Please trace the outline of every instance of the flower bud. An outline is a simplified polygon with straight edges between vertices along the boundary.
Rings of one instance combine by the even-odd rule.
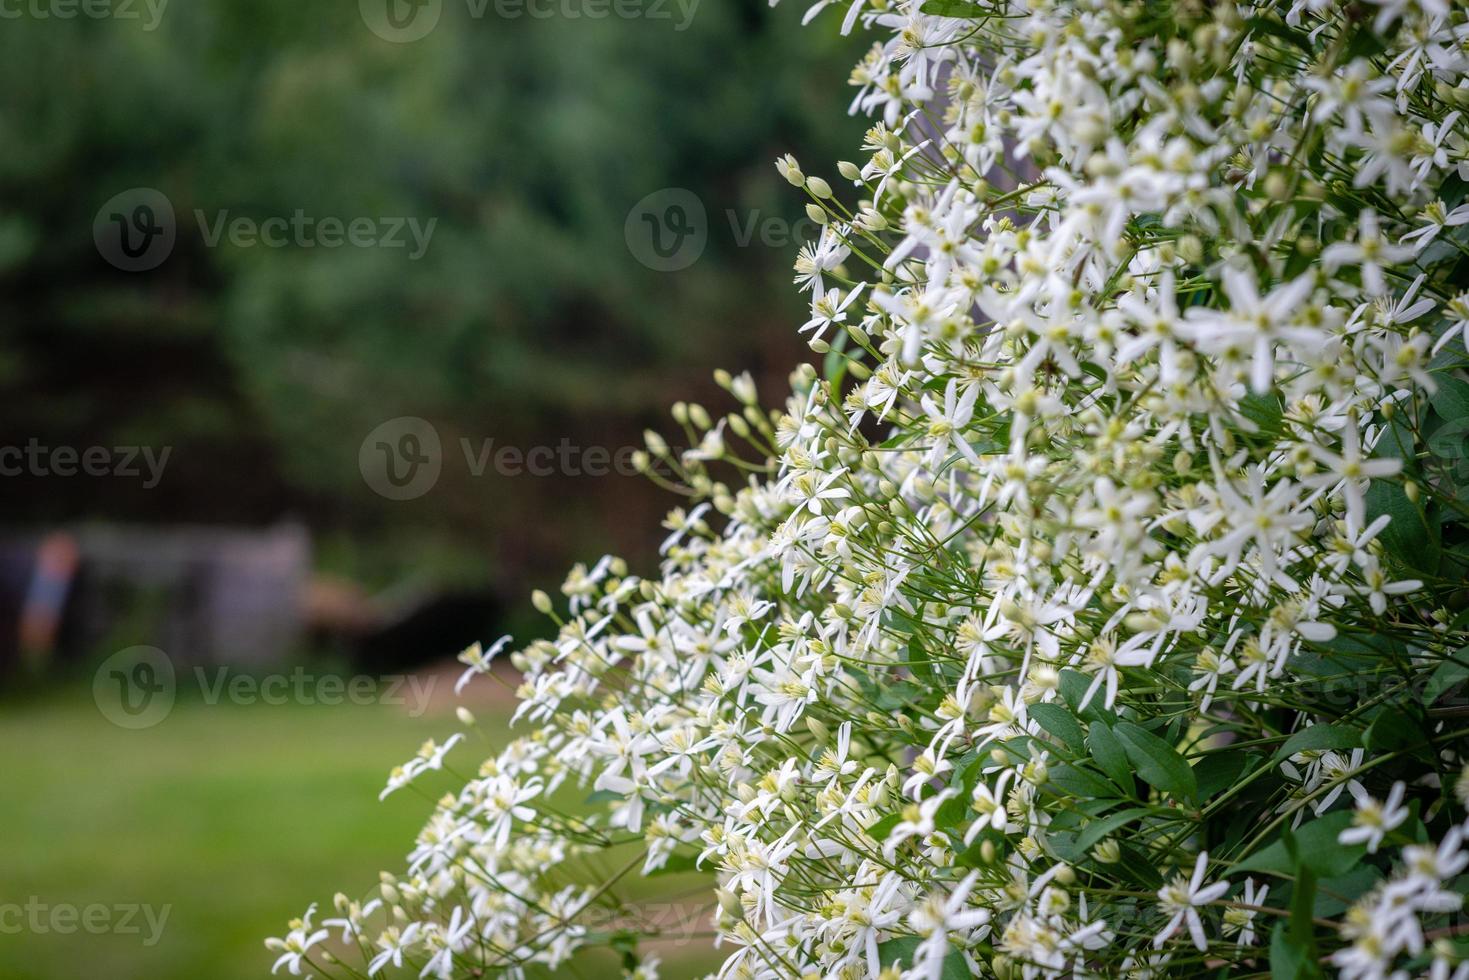
[[[1195,235],[1189,234],[1181,237],[1178,241],[1178,252],[1191,265],[1201,265],[1204,258],[1204,249],[1202,241]]]
[[[775,164],[777,170],[783,178],[796,187],[803,187],[805,183],[805,178],[800,169],[797,161],[792,155],[788,154],[778,159]]]
[[[737,896],[732,892],[723,888],[717,888],[716,893],[720,907],[727,915],[737,919],[742,917],[744,910]]]
[[[857,165],[849,161],[839,161],[837,167],[839,174],[846,179],[855,182],[861,181],[861,170]]]
[[[538,589],[533,591],[532,596],[532,604],[537,611],[543,614],[550,614],[553,608],[551,599],[545,591]]]
[[[1264,183],[1264,190],[1267,196],[1276,201],[1285,201],[1290,193],[1290,187],[1285,175],[1278,170],[1272,170],[1267,176]]]
[[[833,195],[832,189],[827,181],[817,176],[807,177],[805,184],[806,189],[819,199],[830,199]]]

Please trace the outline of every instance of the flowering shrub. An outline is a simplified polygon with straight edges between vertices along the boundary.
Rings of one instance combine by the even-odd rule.
[[[740,406],[717,422],[699,405],[674,409],[693,450],[648,444],[692,504],[670,515],[660,577],[639,579],[613,558],[572,571],[563,608],[537,595],[560,635],[518,651],[520,736],[438,804],[401,873],[317,926],[309,915],[278,941],[277,970],[341,975],[518,976],[569,969],[586,946],[612,946],[635,978],[656,975],[656,927],[604,928],[625,877],[704,868],[722,978],[1199,975],[1469,977],[1469,929],[1458,916],[1466,887],[1469,637],[1466,475],[1469,192],[1469,14],[1444,0],[1209,4],[1110,0],[854,0],[843,24],[887,32],[855,72],[856,108],[875,115],[863,164],[841,163],[832,182],[779,162],[825,230],[797,259],[797,282],[813,296],[807,332],[826,370],[797,369],[783,411],[763,411],[749,378],[720,378]],[[389,792],[450,764],[458,735],[393,772]],[[497,649],[466,651],[466,681],[479,682]],[[338,938],[367,962],[346,968]]]

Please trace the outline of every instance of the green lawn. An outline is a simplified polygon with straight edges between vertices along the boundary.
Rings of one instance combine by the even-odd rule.
[[[14,934],[15,914],[0,920],[0,980],[143,980],[229,980],[267,976],[272,957],[263,947],[264,936],[283,934],[286,920],[315,900],[327,908],[336,889],[359,896],[374,884],[378,869],[397,869],[431,804],[409,790],[377,802],[388,769],[410,757],[425,738],[444,736],[460,727],[450,713],[411,719],[401,707],[206,704],[181,700],[162,724],[142,731],[122,730],[105,721],[86,689],[34,703],[0,705],[0,905],[26,905],[34,897],[47,908],[140,905],[169,910],[156,943],[144,945],[152,929],[140,912],[134,920],[138,935],[61,933],[24,926]],[[665,977],[693,976],[713,965],[697,941],[665,952]],[[688,875],[627,884],[644,896],[689,892]],[[491,747],[476,738],[457,752],[465,769]],[[480,710],[482,727],[492,732],[504,723]],[[611,962],[594,971],[600,979],[618,976]]]
[[[48,907],[138,904],[170,909],[157,943],[144,946],[150,930],[140,914],[141,935],[63,935],[24,927],[19,934],[0,934],[0,977],[33,980],[81,977],[136,978],[261,977],[271,962],[261,940],[284,931],[284,921],[315,899],[328,906],[333,890],[362,891],[372,884],[378,868],[397,868],[428,808],[424,800],[408,793],[376,801],[388,767],[410,757],[424,737],[453,730],[453,718],[411,719],[399,708],[351,706],[321,707],[180,703],[160,726],[142,731],[119,730],[100,715],[86,690],[76,696],[28,706],[7,705],[0,716],[0,769],[5,775],[0,817],[0,902],[26,904],[34,896]]]

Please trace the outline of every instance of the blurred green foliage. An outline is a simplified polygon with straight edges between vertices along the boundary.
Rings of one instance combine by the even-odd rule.
[[[855,150],[863,122],[843,117],[840,90],[861,42],[795,24],[801,11],[756,0],[699,3],[686,31],[665,20],[471,17],[467,3],[447,1],[439,27],[419,42],[394,45],[372,34],[353,2],[201,0],[169,4],[155,31],[144,20],[18,19],[0,30],[0,134],[7,151],[0,159],[0,382],[4,443],[174,446],[169,473],[159,488],[8,481],[0,490],[12,524],[95,517],[140,520],[260,521],[300,513],[319,531],[391,542],[437,536],[496,548],[512,568],[536,558],[549,569],[604,547],[626,547],[620,524],[652,539],[629,488],[467,478],[461,459],[431,495],[406,505],[376,499],[356,470],[362,436],[385,419],[413,413],[436,423],[452,456],[459,436],[505,444],[625,444],[672,399],[701,396],[713,367],[750,367],[780,377],[800,351],[793,334],[801,309],[788,271],[797,247],[738,246],[725,212],[799,220],[803,201],[770,166],[786,150],[828,162]],[[430,248],[415,262],[401,249],[207,246],[195,214],[263,219],[302,211],[311,216],[437,219]],[[710,212],[710,242],[702,260],[677,274],[652,271],[635,261],[622,238],[627,209],[648,193],[670,185],[693,189]],[[178,214],[178,241],[168,261],[151,273],[122,273],[105,264],[92,242],[92,220],[105,200],[133,186],[162,190]]]

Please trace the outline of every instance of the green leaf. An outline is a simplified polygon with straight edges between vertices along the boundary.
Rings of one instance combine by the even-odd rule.
[[[878,945],[878,956],[880,964],[884,969],[900,964],[908,968],[912,966],[922,941],[917,937],[905,936],[889,940]],[[945,957],[939,976],[940,980],[968,980],[970,974],[961,955],[952,951]]]
[[[1114,712],[1103,707],[1101,699],[1094,697],[1085,710],[1077,708],[1091,682],[1091,677],[1067,667],[1060,672],[1060,692],[1067,703],[1078,716],[1089,723],[1100,720],[1110,725],[1116,722],[1117,717]]]
[[[1272,932],[1269,959],[1272,980],[1317,980],[1323,976],[1319,966],[1311,956],[1308,948],[1291,939],[1285,922],[1277,922]]]
[[[1382,480],[1373,480],[1365,496],[1369,522],[1386,513],[1391,520],[1379,538],[1388,552],[1400,562],[1412,568],[1431,573],[1437,571],[1441,553],[1440,529],[1436,520],[1430,520],[1422,507],[1409,500],[1402,487],[1395,483]]]
[[[697,865],[697,853],[683,853],[675,852],[662,867],[649,872],[645,877],[652,877],[696,871],[700,870]]]
[[[1422,698],[1425,705],[1432,705],[1444,694],[1469,678],[1469,647],[1463,647],[1453,653],[1438,666],[1429,677],[1425,685]]]
[[[944,801],[935,812],[934,819],[935,827],[941,830],[952,831],[970,812],[969,799],[955,796]]]
[[[1469,382],[1450,377],[1441,377],[1437,379],[1438,389],[1430,398],[1430,403],[1437,414],[1447,421],[1451,422],[1469,416]]]
[[[878,945],[878,955],[881,966],[885,968],[893,966],[900,962],[905,965],[910,967],[922,940],[915,936],[904,936],[888,940]]]
[[[1056,737],[1069,748],[1078,753],[1085,752],[1085,735],[1079,723],[1065,708],[1058,704],[1042,702],[1030,705],[1028,710],[1029,716],[1035,719],[1045,731]]]
[[[1397,459],[1402,461],[1405,471],[1414,468],[1417,449],[1417,437],[1413,429],[1404,418],[1403,413],[1398,413],[1383,426],[1383,434],[1372,450],[1372,457]]]
[[[1277,440],[1282,429],[1284,414],[1283,406],[1278,396],[1272,393],[1262,394],[1251,392],[1240,399],[1238,406],[1240,414],[1256,428],[1257,434],[1272,442]]]
[[[1318,889],[1313,911],[1314,916],[1326,918],[1335,917],[1348,908],[1360,897],[1381,880],[1382,872],[1371,864],[1362,863],[1344,875],[1334,878],[1323,879]]]
[[[1304,824],[1292,835],[1300,864],[1321,878],[1335,878],[1346,874],[1354,868],[1366,853],[1363,845],[1344,845],[1337,842],[1337,836],[1351,823],[1352,811],[1337,811]],[[1256,852],[1234,866],[1231,873],[1249,871],[1269,872],[1288,877],[1296,874],[1297,858],[1292,858],[1286,839],[1282,839]]]
[[[1104,773],[1128,795],[1132,796],[1135,790],[1135,782],[1132,770],[1127,761],[1125,750],[1109,727],[1099,721],[1092,723],[1089,727],[1088,739],[1092,756],[1098,763]]]
[[[626,794],[617,792],[609,789],[597,790],[588,795],[585,801],[588,804],[599,804],[619,801],[627,798]]]
[[[1314,954],[1314,933],[1312,920],[1316,893],[1316,877],[1307,867],[1298,867],[1292,892],[1289,926],[1290,933],[1293,941],[1306,946]]]
[[[1178,798],[1196,798],[1197,786],[1193,771],[1178,750],[1151,733],[1130,722],[1118,722],[1114,730],[1128,757],[1144,780],[1165,794]]]
[[[1122,859],[1114,868],[1140,884],[1149,891],[1153,891],[1163,886],[1163,880],[1155,865],[1154,859],[1149,855],[1142,853],[1139,849],[1119,840]]]
[[[1319,951],[1315,936],[1315,925],[1313,919],[1316,890],[1316,875],[1307,864],[1307,852],[1304,845],[1294,840],[1290,829],[1283,830],[1282,839],[1288,849],[1296,850],[1296,864],[1287,931],[1290,944],[1304,952],[1306,976],[1319,975]]]
[[[867,828],[867,833],[874,841],[884,842],[903,817],[898,813],[886,814]]]
[[[1388,706],[1378,713],[1364,735],[1364,746],[1375,753],[1399,751],[1416,751],[1428,749],[1429,741],[1419,720],[1403,709]]]
[[[1309,750],[1336,750],[1356,748],[1361,745],[1359,733],[1354,730],[1330,724],[1314,724],[1293,734],[1275,753],[1271,763],[1277,763],[1299,752]]]
[[[1370,19],[1364,19],[1360,27],[1352,37],[1347,47],[1344,57],[1344,63],[1359,59],[1377,57],[1386,51],[1385,38],[1379,37],[1378,33]]]
[[[932,16],[937,16],[966,19],[980,19],[989,15],[989,10],[970,0],[927,0],[920,9],[922,13]]]
[[[1252,33],[1277,37],[1296,46],[1310,58],[1315,59],[1315,50],[1307,34],[1292,29],[1281,21],[1261,15],[1247,19],[1246,26]]]
[[[1204,801],[1236,784],[1248,766],[1250,758],[1243,750],[1216,752],[1204,757],[1192,767],[1197,784],[1198,800]]]
[[[922,698],[925,690],[910,681],[899,681],[893,683],[883,684],[878,691],[876,701],[879,708],[889,710],[912,704]]]
[[[1104,837],[1123,826],[1151,812],[1145,808],[1129,808],[1106,816],[1089,821],[1077,836],[1073,845],[1076,852],[1083,854]]]
[[[1081,799],[1103,799],[1116,797],[1119,791],[1106,780],[1088,770],[1063,764],[1050,770],[1048,785],[1061,790],[1068,795]]]

